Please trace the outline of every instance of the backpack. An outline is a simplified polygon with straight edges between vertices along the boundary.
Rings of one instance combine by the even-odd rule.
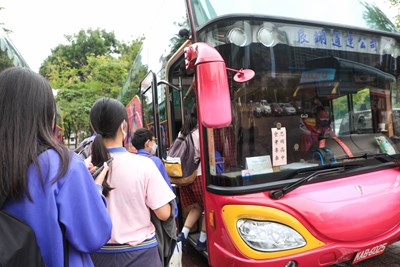
[[[91,153],[91,146],[94,140],[95,136],[91,136],[83,140],[74,151],[77,154],[82,158],[85,159],[89,157]]]
[[[34,267],[45,266],[41,254],[39,246],[37,244],[35,234],[31,227],[19,219],[4,210],[0,210],[0,234],[1,238],[0,245],[0,267],[19,266],[27,266]],[[5,201],[3,200],[0,207],[2,207]]]
[[[195,161],[195,148],[192,133],[191,133],[186,136],[180,134],[169,149],[166,160],[164,160],[164,165],[168,175],[169,175],[171,183],[176,185],[181,186],[187,185],[193,182],[197,175],[197,169],[199,164],[199,160]]]

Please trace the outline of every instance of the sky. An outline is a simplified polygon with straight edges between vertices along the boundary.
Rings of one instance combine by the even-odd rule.
[[[47,57],[51,54],[51,50],[61,44],[66,42],[64,35],[73,35],[77,33],[82,29],[104,29],[109,32],[114,32],[118,40],[128,42],[138,37],[149,29],[152,25],[147,25],[142,21],[149,21],[149,18],[157,18],[157,12],[162,11],[166,12],[168,5],[168,0],[147,0],[143,1],[125,0],[5,0],[0,0],[0,7],[5,7],[0,12],[0,22],[5,23],[4,27],[12,30],[10,37],[12,41],[29,65],[34,71],[38,72],[40,66]],[[392,19],[396,10],[389,8],[388,0],[375,0],[374,2]]]
[[[151,4],[163,5],[166,0],[128,1],[130,0],[75,0],[0,0],[0,7],[5,7],[0,12],[0,22],[4,23],[5,28],[12,30],[10,37],[12,41],[29,65],[34,71],[38,72],[40,66],[47,57],[51,54],[51,50],[63,43],[67,43],[64,35],[73,35],[77,33],[82,29],[86,30],[90,28],[94,30],[98,28],[115,33],[117,39],[125,42],[129,42],[137,38],[147,30],[149,26],[143,23],[143,19],[157,15]]]

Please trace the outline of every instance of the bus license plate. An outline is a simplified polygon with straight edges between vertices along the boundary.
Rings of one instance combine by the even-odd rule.
[[[371,248],[368,248],[364,250],[358,252],[355,257],[352,263],[353,264],[357,263],[362,261],[373,257],[384,253],[387,243],[383,243],[385,244],[380,244],[375,246]]]

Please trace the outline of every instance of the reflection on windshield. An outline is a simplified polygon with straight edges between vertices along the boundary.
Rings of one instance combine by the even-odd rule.
[[[281,0],[279,4],[273,3],[263,0],[249,0],[244,2],[240,0],[190,0],[194,14],[195,20],[197,27],[201,27],[211,20],[225,15],[236,14],[242,14],[270,16],[290,18],[294,20],[299,20],[322,21],[328,24],[342,24],[349,26],[360,27],[392,32],[396,32],[396,28],[383,12],[372,2],[356,0],[338,0],[327,9],[325,1],[315,1]]]
[[[386,52],[397,49],[382,49],[382,38],[355,31],[353,36],[360,36],[369,46],[369,50],[362,47],[347,48],[321,47],[317,44],[310,43],[303,45],[288,42],[267,46],[263,43],[254,41],[242,46],[227,42],[216,46],[230,68],[252,68],[256,74],[252,80],[243,84],[236,83],[229,72],[233,113],[233,122],[229,127],[208,130],[207,134],[209,141],[215,145],[210,151],[210,173],[215,176],[228,177],[229,183],[235,184],[235,178],[240,177],[239,185],[246,185],[246,178],[262,177],[267,176],[269,181],[275,179],[276,174],[291,170],[341,164],[348,159],[365,160],[365,155],[387,154],[391,155],[399,153],[400,125],[400,108],[399,99],[400,95],[395,77],[399,74],[396,65],[400,63],[398,58]],[[214,32],[222,32],[230,26],[223,24],[221,28],[215,24],[209,32],[205,31],[203,36],[218,36]],[[389,38],[394,47],[398,47],[396,40]],[[293,26],[283,24],[279,27],[288,29]],[[335,29],[324,29],[328,32],[335,32]],[[257,25],[249,21],[248,25]],[[373,41],[376,48],[372,49]]]

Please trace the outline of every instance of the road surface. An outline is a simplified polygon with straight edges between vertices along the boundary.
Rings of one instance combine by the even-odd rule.
[[[353,265],[349,262],[339,264],[331,265],[331,267],[400,267],[400,241],[386,248],[386,250],[384,254],[375,257],[358,263]],[[183,255],[182,261],[183,267],[207,267],[209,266],[204,256],[200,254],[192,247],[188,245],[187,251]],[[306,267],[312,267],[311,265]]]

